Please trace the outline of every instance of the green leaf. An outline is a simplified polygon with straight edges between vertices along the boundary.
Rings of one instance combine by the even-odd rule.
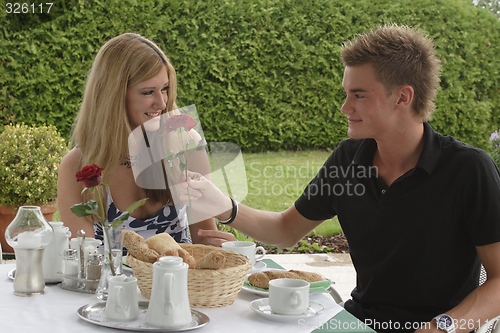
[[[186,150],[188,151],[196,148],[197,146],[195,140],[191,138],[188,142],[186,146]]]
[[[116,228],[120,226],[123,222],[129,218],[129,212],[125,211],[117,217],[111,222],[111,226],[112,228]]]
[[[144,198],[142,199],[137,201],[129,206],[126,210],[126,212],[130,213],[130,214],[134,211],[141,206],[145,204],[148,199],[149,198]]]
[[[142,199],[137,201],[132,204],[123,212],[111,222],[111,224],[112,228],[116,228],[120,226],[123,222],[127,220],[132,212],[136,210],[139,207],[145,204],[148,199],[149,198],[144,198]]]
[[[73,205],[70,209],[76,215],[80,217],[90,216],[91,215],[98,214],[98,205],[96,201],[94,200],[90,200],[86,203],[81,203]]]

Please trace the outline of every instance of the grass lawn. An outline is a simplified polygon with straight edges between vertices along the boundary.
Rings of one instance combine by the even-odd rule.
[[[332,153],[329,151],[313,150],[315,151],[304,151],[290,152],[286,151],[258,153],[242,153],[246,174],[248,190],[248,195],[241,202],[253,208],[272,211],[283,211],[293,204],[297,198],[301,195],[305,187],[314,176],[327,158]],[[336,218],[326,221],[311,233],[325,236],[331,236],[342,232],[338,220]]]

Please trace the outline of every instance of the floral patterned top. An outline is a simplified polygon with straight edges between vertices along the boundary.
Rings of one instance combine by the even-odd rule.
[[[166,205],[153,215],[145,220],[138,219],[131,216],[122,224],[128,229],[135,231],[146,239],[156,234],[167,232],[179,243],[191,243],[188,232],[188,223],[186,211],[186,206],[181,207],[178,211],[174,205]],[[111,221],[122,213],[116,208],[110,192],[108,188],[107,201],[107,217],[108,221]],[[103,233],[101,223],[95,223],[94,228],[95,238],[103,241]]]

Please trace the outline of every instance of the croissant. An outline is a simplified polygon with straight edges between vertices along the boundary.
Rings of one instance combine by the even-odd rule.
[[[248,281],[252,286],[263,289],[269,289],[269,281],[274,279],[283,278],[288,278],[301,279],[305,280],[309,282],[315,282],[323,280],[323,277],[319,274],[313,272],[309,272],[296,270],[291,270],[287,271],[283,270],[270,270],[262,272],[254,273],[248,276]]]

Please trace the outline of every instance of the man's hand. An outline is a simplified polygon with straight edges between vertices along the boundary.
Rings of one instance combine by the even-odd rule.
[[[194,223],[214,217],[220,217],[224,220],[223,216],[230,215],[232,208],[232,203],[229,197],[226,195],[209,180],[202,175],[198,173],[188,171],[187,178],[184,175],[183,181],[176,185],[176,191],[178,192],[179,198],[182,202],[190,207],[190,223]]]

